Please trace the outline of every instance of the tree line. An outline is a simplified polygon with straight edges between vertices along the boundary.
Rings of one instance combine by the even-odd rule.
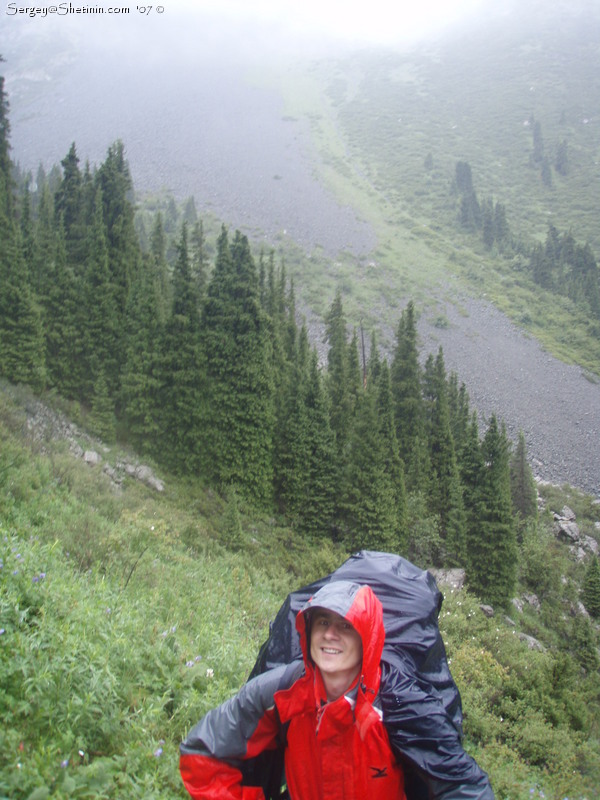
[[[0,372],[7,380],[28,384],[36,391],[52,390],[86,408],[91,428],[109,442],[119,436],[170,470],[226,492],[232,490],[259,509],[284,515],[288,523],[308,537],[333,539],[353,548],[394,550],[425,566],[466,566],[469,586],[485,601],[504,606],[510,598],[517,578],[518,536],[522,521],[536,515],[536,495],[522,435],[514,454],[504,428],[493,415],[483,433],[464,387],[455,374],[447,375],[442,349],[421,365],[414,304],[410,301],[400,316],[391,357],[382,357],[374,335],[366,348],[361,330],[349,329],[340,292],[333,298],[326,320],[327,364],[321,364],[305,325],[297,320],[294,285],[273,253],[253,254],[247,237],[221,227],[213,263],[209,263],[202,221],[184,221],[177,233],[173,258],[168,258],[168,242],[161,213],[155,215],[147,248],[141,247],[134,223],[133,186],[121,141],[111,145],[99,168],[80,167],[75,144],[50,177],[38,172],[36,185],[17,180],[9,154],[8,104],[0,82]]]
[[[545,243],[537,243],[530,245],[518,240],[511,232],[507,219],[506,208],[501,202],[490,199],[480,201],[474,188],[471,167],[468,162],[460,161],[456,163],[453,190],[459,199],[458,221],[462,228],[481,235],[486,248],[511,257],[522,256],[524,268],[534,283],[559,295],[566,295],[591,316],[594,331],[599,331],[600,311],[600,272],[596,258],[590,245],[577,242],[571,231],[561,233],[553,224],[549,224]],[[533,141],[539,141],[540,133],[536,137]]]

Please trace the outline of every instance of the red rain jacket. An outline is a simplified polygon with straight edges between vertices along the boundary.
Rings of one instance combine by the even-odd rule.
[[[180,767],[184,785],[195,800],[263,800],[262,788],[241,785],[242,775],[234,761],[251,758],[266,749],[276,747],[281,740],[281,729],[286,729],[285,772],[291,800],[405,800],[403,772],[392,750],[377,702],[381,676],[380,662],[385,636],[381,604],[369,587],[346,581],[337,581],[321,588],[306,604],[296,619],[304,660],[304,669],[276,668],[249,681],[236,696],[211,712],[194,727],[181,747]],[[362,670],[357,683],[347,695],[327,704],[321,675],[310,660],[306,611],[312,607],[322,607],[342,615],[360,634],[363,646]]]

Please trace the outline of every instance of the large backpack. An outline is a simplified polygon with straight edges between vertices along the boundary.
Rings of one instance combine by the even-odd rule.
[[[307,600],[324,585],[332,581],[343,580],[369,585],[382,603],[385,629],[385,642],[382,657],[383,664],[410,676],[431,695],[438,698],[444,708],[447,721],[462,735],[462,713],[460,695],[450,673],[444,645],[438,626],[438,618],[443,598],[432,575],[398,555],[371,551],[362,551],[353,555],[335,572],[290,594],[271,623],[269,636],[261,648],[250,678],[279,666],[292,664],[302,658],[298,633],[295,626],[296,616]],[[244,772],[248,783],[262,783],[267,799],[285,796],[280,793],[281,754],[269,753],[261,760],[245,765]],[[415,790],[412,796],[418,796],[421,791]]]

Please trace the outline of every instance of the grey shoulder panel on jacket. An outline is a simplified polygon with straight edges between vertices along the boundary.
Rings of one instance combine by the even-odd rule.
[[[233,759],[242,758],[246,752],[247,744],[263,716],[274,704],[274,697],[277,692],[288,688],[303,674],[304,668],[303,662],[297,661],[291,664],[278,667],[256,676],[243,685],[238,693],[218,707],[208,712],[200,722],[193,727],[180,747],[181,754],[201,754],[223,759]]]

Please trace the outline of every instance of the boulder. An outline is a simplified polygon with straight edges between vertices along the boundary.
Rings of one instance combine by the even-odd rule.
[[[492,606],[484,604],[481,604],[479,607],[482,612],[486,617],[490,618],[494,617],[495,612]]]
[[[571,521],[561,518],[557,518],[555,526],[556,536],[570,544],[575,544],[579,543],[581,534],[579,527],[576,522]]]
[[[96,465],[101,464],[102,458],[97,452],[92,450],[88,450],[83,453],[83,460],[87,463],[91,465]]]
[[[526,643],[529,649],[544,652],[546,648],[542,644],[541,642],[533,637],[521,632],[520,631],[517,635],[520,641]]]
[[[463,588],[465,584],[466,574],[464,569],[460,568],[455,568],[453,569],[430,569],[429,571],[434,577],[438,585],[450,587],[452,589],[459,590]]]

